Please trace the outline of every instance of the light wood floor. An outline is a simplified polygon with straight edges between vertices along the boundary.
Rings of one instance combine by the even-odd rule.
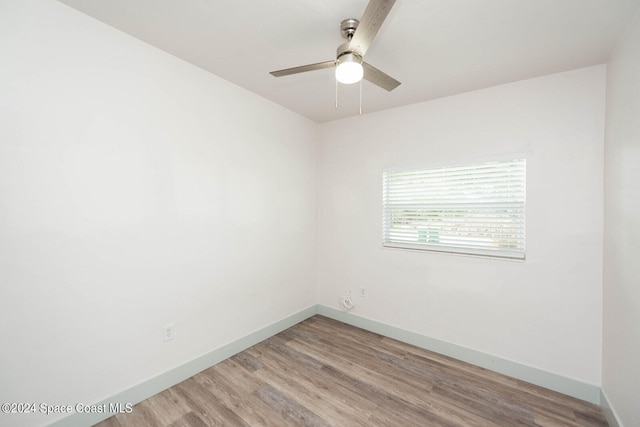
[[[219,426],[498,426],[607,426],[605,418],[597,406],[502,375],[372,333],[320,316],[314,316],[277,335],[266,340],[136,405],[130,414],[119,414],[100,423],[99,427],[158,426],[182,427]]]

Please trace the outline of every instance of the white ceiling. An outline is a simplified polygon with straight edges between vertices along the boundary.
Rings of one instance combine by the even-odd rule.
[[[388,92],[366,81],[362,85],[362,113],[372,112],[505,83],[605,62],[614,43],[639,9],[640,0],[398,0],[366,55],[366,61],[403,83],[394,91]],[[311,119],[320,123],[358,114],[359,85],[339,86],[339,108],[335,110],[335,81],[331,68],[276,79],[268,71],[335,59],[336,47],[345,41],[340,37],[339,22],[348,17],[360,18],[368,2],[362,0],[59,0],[112,26]]]

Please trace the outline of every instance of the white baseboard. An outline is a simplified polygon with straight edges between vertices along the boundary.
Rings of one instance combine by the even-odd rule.
[[[95,404],[108,406],[120,404],[122,408],[127,403],[136,404],[166,389],[171,387],[216,364],[270,337],[318,313],[316,304],[262,328],[252,333],[203,355],[186,363]],[[74,413],[49,425],[53,427],[84,427],[91,426],[113,415],[113,413],[95,413],[91,414],[79,413]]]
[[[610,427],[623,427],[623,425],[614,409],[609,400],[604,390],[601,390],[601,401],[600,405],[603,412]]]
[[[461,346],[405,330],[323,305],[318,305],[318,314],[373,332],[463,361],[543,387],[599,405],[600,401],[600,387],[565,377],[505,359],[500,358]]]
[[[597,404],[603,403],[603,409],[611,427],[622,427],[604,394],[598,386],[585,383],[470,349],[409,331],[322,305],[313,305],[199,357],[95,404],[98,405],[119,405],[123,406],[127,403],[136,404],[266,339],[314,315],[319,314],[376,333],[460,360],[568,395]],[[85,427],[93,425],[113,415],[112,413],[75,413],[49,424],[54,427]]]

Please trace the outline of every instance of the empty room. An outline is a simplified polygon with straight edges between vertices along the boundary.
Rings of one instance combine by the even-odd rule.
[[[5,426],[465,426],[640,426],[640,0],[239,0],[0,0],[0,425]]]

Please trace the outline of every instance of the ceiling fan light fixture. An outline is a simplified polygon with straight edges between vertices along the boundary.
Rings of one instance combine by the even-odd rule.
[[[362,62],[362,58],[358,55],[354,53],[345,53],[338,57],[335,75],[337,81],[343,84],[351,84],[356,83],[362,80],[364,73]]]

